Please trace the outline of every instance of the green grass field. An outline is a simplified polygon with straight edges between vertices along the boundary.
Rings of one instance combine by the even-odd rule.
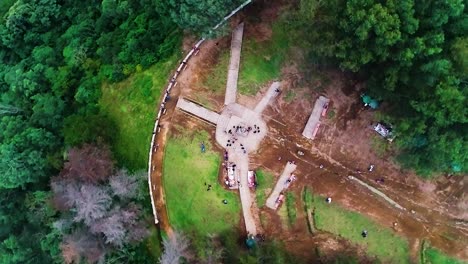
[[[269,81],[274,80],[279,78],[281,73],[281,68],[286,58],[289,48],[289,41],[288,34],[284,32],[284,28],[282,24],[282,20],[278,20],[273,26],[273,34],[271,39],[259,42],[252,39],[244,38],[241,57],[238,84],[238,89],[241,94],[248,95],[256,94],[263,85]],[[227,79],[227,72],[230,56],[230,51],[226,50],[221,54],[218,62],[204,83],[211,90],[219,94],[224,93]]]
[[[440,251],[436,249],[431,247],[426,247],[428,248],[422,249],[424,250],[423,255],[424,255],[424,259],[423,264],[467,264],[468,262],[463,262],[463,261],[452,258],[446,255]]]
[[[384,262],[399,263],[409,263],[409,246],[407,241],[403,238],[396,235],[391,229],[383,227],[372,221],[361,214],[347,210],[333,203],[328,205],[323,197],[312,195],[312,205],[315,209],[314,219],[316,227],[320,230],[329,232],[340,236],[356,244],[365,248],[368,255],[373,256]],[[363,238],[360,233],[364,230],[368,230],[368,238]]]
[[[119,164],[131,170],[144,169],[147,165],[149,145],[157,107],[160,101],[161,92],[166,86],[169,74],[174,68],[179,58],[175,55],[166,61],[157,63],[147,70],[133,74],[132,76],[121,82],[113,84],[104,84],[102,87],[102,96],[99,103],[102,111],[110,117],[116,123],[115,139],[112,143],[113,151]]]
[[[272,174],[261,169],[260,169],[256,171],[257,181],[258,185],[256,189],[256,199],[258,207],[260,207],[264,206],[269,193],[274,186],[274,177]]]
[[[287,192],[286,195],[285,205],[287,209],[289,224],[291,227],[295,224],[297,216],[296,202],[296,198],[293,192]]]
[[[170,223],[175,229],[192,233],[198,237],[202,238],[209,234],[216,234],[225,233],[233,229],[238,225],[241,210],[239,198],[236,192],[231,192],[224,189],[218,182],[218,172],[221,157],[219,154],[212,151],[208,141],[208,134],[205,132],[198,132],[193,135],[174,136],[169,139],[165,150],[163,176],[167,207]],[[204,154],[200,152],[200,144],[203,140],[206,144],[207,150]],[[206,184],[212,184],[212,190],[208,191]],[[227,205],[222,203],[223,198],[229,201]]]

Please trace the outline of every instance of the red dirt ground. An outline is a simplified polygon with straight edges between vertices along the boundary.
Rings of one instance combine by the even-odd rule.
[[[299,192],[305,186],[310,186],[316,194],[333,197],[333,201],[352,211],[356,211],[365,215],[384,226],[393,227],[394,222],[399,223],[396,231],[409,240],[413,260],[417,261],[421,240],[426,239],[434,246],[449,254],[462,259],[468,259],[468,177],[455,176],[451,177],[441,176],[433,181],[425,181],[411,172],[403,170],[393,162],[389,154],[378,155],[371,142],[384,142],[368,127],[375,118],[375,113],[360,106],[359,99],[361,85],[347,78],[340,72],[329,71],[321,74],[332,81],[324,86],[323,92],[317,92],[320,81],[301,86],[301,75],[294,65],[286,65],[283,74],[283,96],[290,89],[297,93],[291,103],[281,99],[266,111],[269,133],[256,155],[251,156],[252,167],[261,166],[278,174],[282,169],[282,165],[276,161],[279,156],[286,160],[292,159],[297,160],[300,181],[292,186],[292,191]],[[222,108],[223,96],[215,95],[203,88],[203,81],[209,73],[209,69],[216,63],[221,49],[229,49],[230,36],[217,40],[204,43],[198,56],[191,60],[187,69],[178,79],[179,84],[172,94],[173,100],[167,105],[168,111],[162,120],[163,132],[158,138],[159,149],[154,156],[154,161],[157,166],[153,178],[156,186],[161,187],[162,155],[167,133],[172,125],[183,123],[195,129],[205,129],[212,133],[210,126],[203,125],[201,121],[187,121],[192,118],[174,110],[176,99],[180,94],[193,98],[202,97],[218,110]],[[298,221],[303,223],[289,230],[281,230],[278,216],[268,210],[261,208],[260,213],[267,222],[263,227],[267,237],[274,237],[286,242],[288,250],[307,259],[316,259],[317,255],[310,245],[319,246],[323,254],[330,257],[339,252],[363,253],[361,249],[352,248],[347,242],[328,234],[313,236],[308,235],[305,217],[298,209]],[[335,113],[334,118],[322,118],[322,125],[315,141],[306,141],[301,134],[318,94],[326,95],[332,102],[330,110]],[[353,175],[383,192],[408,210],[404,211],[395,208],[363,187],[346,179],[347,175]],[[162,188],[158,188],[157,205],[162,228],[170,233]],[[270,19],[254,25],[247,23],[244,38],[251,38],[261,31],[268,35],[267,26]],[[262,12],[271,17],[279,7],[277,6]],[[372,173],[365,171],[369,164],[375,164],[376,168]],[[376,184],[374,179],[384,177],[385,184]],[[297,150],[301,150],[306,154],[301,157],[296,155]],[[363,256],[360,263],[368,261]],[[357,175],[357,168],[364,173]],[[320,164],[324,164],[324,169],[319,169]]]

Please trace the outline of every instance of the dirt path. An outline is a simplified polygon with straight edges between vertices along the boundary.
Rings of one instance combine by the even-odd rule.
[[[189,86],[199,75],[198,74],[199,69],[202,62],[207,60],[210,55],[210,51],[215,45],[215,41],[206,41],[196,56],[192,57],[185,70],[180,73],[177,80],[177,84],[171,91],[171,99],[165,104],[166,112],[160,119],[160,125],[161,129],[156,139],[155,144],[157,147],[153,148],[152,163],[154,168],[151,172],[152,187],[157,210],[160,228],[167,234],[170,236],[173,234],[173,230],[170,225],[166,207],[163,184],[162,178],[163,170],[163,162],[165,147],[167,142],[168,132],[171,130],[173,114],[177,103],[177,99],[181,94],[182,89]],[[192,48],[187,44],[183,46],[186,52]],[[186,43],[193,43],[194,39],[186,39]]]
[[[405,208],[400,205],[383,193],[375,188],[364,182],[353,176],[348,176],[349,179],[355,181],[368,189],[372,192],[383,198],[386,201],[397,208],[406,211],[406,208]]]
[[[311,187],[315,194],[333,197],[333,201],[350,210],[358,212],[389,228],[409,239],[412,259],[416,258],[421,242],[425,240],[446,253],[462,259],[468,259],[468,216],[467,177],[441,177],[431,182],[422,180],[411,172],[404,171],[394,163],[391,154],[379,154],[374,142],[380,142],[372,130],[368,129],[370,122],[374,120],[374,113],[361,108],[359,101],[359,83],[352,83],[339,72],[326,72],[326,76],[331,80],[321,93],[313,89],[320,84],[312,84],[306,87],[294,86],[294,80],[282,84],[283,96],[291,88],[297,94],[291,103],[281,99],[271,107],[267,107],[263,118],[268,121],[270,137],[266,137],[258,151],[250,157],[250,167],[261,166],[270,171],[282,171],[282,166],[277,160],[280,155],[285,160],[298,159],[298,175],[302,179],[291,187],[299,193],[304,186]],[[220,111],[225,99],[209,91],[201,84],[208,74],[210,67],[216,63],[220,50],[229,48],[229,37],[205,43],[197,57],[193,58],[189,66],[179,77],[179,84],[174,90],[173,98],[179,97],[182,87],[184,96],[202,96]],[[303,235],[308,232],[304,225],[295,227],[293,231],[280,229],[278,219],[261,209],[262,216],[266,219],[262,226],[265,230],[266,235],[288,241],[287,245],[288,249],[299,254],[314,254],[310,248],[317,245],[344,253],[352,247],[345,241],[320,234],[320,239]],[[322,122],[321,129],[313,142],[306,141],[301,134],[308,117],[304,112],[312,111],[312,104],[319,94],[324,95],[331,99],[330,110],[334,116],[325,118]],[[167,133],[163,131],[158,139],[159,149],[153,157],[159,173],[152,176],[158,190],[156,198],[161,228],[167,232],[171,232],[165,208],[161,179],[162,165],[162,155]],[[381,192],[400,205],[409,210],[403,211],[395,207],[360,184],[350,184],[347,175],[356,175],[356,170],[365,171],[358,177],[361,181]],[[163,130],[170,130],[170,120],[175,104],[172,100],[167,105],[167,112],[163,120]],[[259,33],[246,23],[245,39],[255,37],[248,32]],[[373,173],[366,172],[366,167],[371,163],[377,166]],[[385,178],[385,184],[375,183],[376,178]],[[296,156],[297,150],[303,151],[305,155],[301,157]],[[324,170],[318,167],[324,164]]]

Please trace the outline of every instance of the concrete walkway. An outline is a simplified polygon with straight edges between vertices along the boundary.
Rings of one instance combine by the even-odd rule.
[[[316,101],[312,112],[310,116],[302,134],[305,137],[309,139],[314,139],[315,137],[317,127],[319,124],[320,117],[325,105],[329,103],[330,100],[326,97],[320,96]]]
[[[254,110],[256,113],[261,114],[271,101],[271,100],[279,94],[280,82],[273,82],[269,89],[267,90],[266,94],[262,97],[261,101],[257,104]]]
[[[290,176],[292,172],[296,169],[297,166],[293,163],[287,162],[282,174],[278,180],[276,185],[266,202],[266,206],[272,209],[276,210],[276,205],[275,207],[276,200],[285,187],[285,184],[287,180]]]
[[[232,36],[231,47],[231,53],[230,62],[228,70],[228,75],[226,87],[225,100],[225,105],[231,104],[236,102],[237,87],[238,77],[240,62],[242,43],[243,31],[244,27],[244,23],[242,23],[237,26],[233,32]]]
[[[255,221],[251,210],[253,201],[252,198],[248,183],[248,170],[249,160],[248,155],[240,151],[235,151],[237,152],[230,151],[230,160],[237,164],[238,169],[240,174],[239,192],[242,206],[242,210],[247,233],[252,235],[256,235],[257,231]]]
[[[177,107],[183,110],[184,111],[194,115],[202,119],[214,124],[217,124],[219,118],[219,114],[209,110],[199,105],[187,100],[183,98],[179,98],[178,102],[177,103]]]
[[[247,233],[251,235],[257,235],[257,229],[254,216],[252,212],[253,200],[250,188],[248,182],[249,160],[249,153],[255,152],[258,148],[261,142],[268,132],[267,124],[262,120],[262,113],[267,106],[278,94],[278,90],[280,86],[280,82],[273,83],[253,110],[236,103],[237,85],[239,69],[244,24],[242,22],[233,32],[231,47],[231,56],[228,74],[225,97],[225,106],[222,112],[219,114],[209,110],[200,105],[185,99],[180,98],[177,103],[177,107],[184,111],[209,122],[216,125],[216,131],[215,135],[217,143],[228,152],[228,162],[236,163],[236,173],[239,177],[239,190],[241,201],[243,215]],[[296,165],[288,164],[285,169],[286,177],[285,182],[290,173],[295,170]],[[229,188],[232,187],[228,181]]]

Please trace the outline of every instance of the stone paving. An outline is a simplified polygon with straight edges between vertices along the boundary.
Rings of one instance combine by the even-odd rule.
[[[225,106],[220,115],[186,99],[180,98],[177,104],[177,107],[191,114],[216,125],[216,131],[215,135],[217,143],[227,150],[228,162],[236,165],[234,175],[238,175],[238,179],[237,186],[230,186],[230,188],[238,187],[239,191],[246,230],[249,235],[257,235],[257,230],[252,210],[253,200],[248,182],[249,160],[249,153],[255,152],[268,131],[267,125],[262,118],[262,113],[278,94],[280,87],[280,82],[274,82],[264,94],[262,98],[254,109],[250,109],[240,104],[236,103],[237,81],[240,59],[240,55],[242,39],[243,24],[240,24],[235,30],[233,34],[231,57],[225,99]]]
[[[184,111],[194,115],[211,123],[216,124],[217,124],[220,115],[199,105],[187,100],[183,98],[179,98],[178,102],[177,103],[177,107],[183,110]]]
[[[237,88],[238,76],[240,63],[242,43],[244,24],[243,22],[237,26],[233,32],[232,36],[231,45],[231,53],[230,62],[228,70],[228,75],[226,87],[225,100],[225,106],[236,102]]]
[[[293,163],[288,161],[283,171],[283,172],[278,180],[276,185],[266,202],[266,206],[272,209],[276,210],[277,206],[276,205],[276,201],[279,196],[281,192],[289,186],[289,184],[287,181],[296,168],[297,166]]]
[[[280,90],[280,82],[273,82],[269,89],[268,89],[266,93],[262,98],[261,100],[257,105],[254,110],[257,113],[262,113],[267,106],[273,98],[274,98],[279,94]]]
[[[319,124],[320,126],[320,121],[319,121],[323,111],[328,104],[330,100],[329,99],[322,96],[320,96],[316,101],[313,110],[303,131],[302,135],[307,138],[313,140],[318,130]]]

